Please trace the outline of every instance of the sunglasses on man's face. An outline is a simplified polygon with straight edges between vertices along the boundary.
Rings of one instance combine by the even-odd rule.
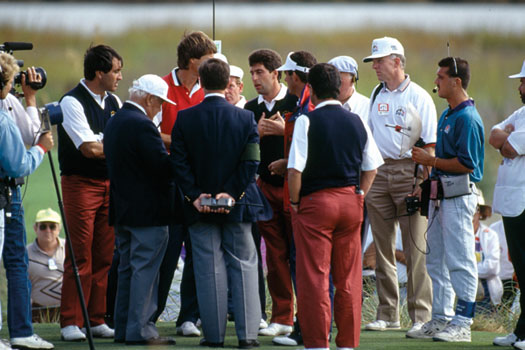
[[[55,230],[57,228],[57,224],[55,223],[40,223],[38,227],[39,227],[39,230],[46,230],[48,227],[51,230]]]

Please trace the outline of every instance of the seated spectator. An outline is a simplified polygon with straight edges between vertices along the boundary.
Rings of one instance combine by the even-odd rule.
[[[503,286],[499,277],[500,267],[500,245],[497,233],[488,227],[479,222],[491,216],[492,210],[491,206],[485,204],[483,195],[479,189],[477,210],[476,211],[473,218],[473,223],[475,235],[475,244],[478,275],[478,291],[476,301],[476,312],[481,313],[491,312],[495,310],[495,306],[500,304],[503,292]]]
[[[46,322],[57,320],[60,305],[63,273],[64,271],[63,265],[65,256],[65,240],[58,237],[61,229],[61,218],[58,213],[49,208],[38,211],[34,226],[36,237],[35,241],[27,246],[29,261],[29,265],[28,272],[32,287],[31,294],[33,313],[33,322]]]
[[[500,247],[500,269],[499,278],[501,279],[503,286],[502,304],[508,308],[512,306],[518,291],[518,285],[516,280],[513,266],[509,256],[508,247],[503,222],[502,220],[499,220],[490,225],[490,229],[494,230],[498,235]]]

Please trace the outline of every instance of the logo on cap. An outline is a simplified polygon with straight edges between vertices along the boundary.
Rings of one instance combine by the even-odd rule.
[[[372,52],[374,52],[378,51],[378,47],[377,44],[374,44],[372,48]]]

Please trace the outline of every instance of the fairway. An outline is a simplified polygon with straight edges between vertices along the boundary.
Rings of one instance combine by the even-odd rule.
[[[377,332],[361,331],[361,343],[359,349],[368,349],[372,350],[389,349],[398,350],[409,349],[496,349],[492,344],[493,338],[500,334],[488,332],[472,332],[472,343],[452,343],[434,342],[431,340],[422,340],[406,339],[405,334],[406,330],[394,331]],[[72,342],[64,342],[60,340],[60,329],[58,324],[34,324],[35,332],[47,340],[52,342],[57,350],[70,350],[89,349],[89,344],[85,342],[76,343]],[[173,346],[153,346],[143,347],[149,350],[172,348],[185,349],[206,349],[198,345],[200,338],[196,337],[192,338],[188,337],[176,336],[177,345]],[[107,340],[95,339],[95,349],[140,349],[141,347],[131,347],[120,344],[116,344],[111,340]],[[225,340],[225,348],[237,348],[237,340],[233,323],[229,321],[227,331],[227,336]],[[173,336],[176,332],[175,327],[175,323],[169,322],[161,322],[157,325],[162,336]],[[290,347],[276,346],[272,344],[272,337],[258,337],[261,344],[260,349],[297,349],[302,347]],[[2,338],[7,338],[7,328],[4,323],[0,336]],[[331,349],[336,349],[335,342],[331,341]]]

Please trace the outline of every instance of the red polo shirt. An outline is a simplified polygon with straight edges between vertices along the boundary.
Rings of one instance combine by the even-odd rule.
[[[172,129],[177,117],[178,111],[185,109],[198,104],[204,99],[204,92],[198,81],[190,91],[179,82],[175,73],[180,69],[176,68],[163,78],[169,86],[167,98],[175,102],[178,105],[173,105],[165,102],[162,107],[162,114],[161,133],[172,135],[171,134]]]

